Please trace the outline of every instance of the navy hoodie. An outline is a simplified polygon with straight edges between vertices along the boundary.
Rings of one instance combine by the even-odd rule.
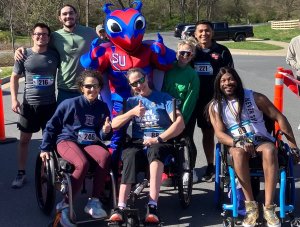
[[[93,130],[96,134],[101,140],[107,140],[111,138],[112,134],[112,130],[108,134],[102,132],[102,128],[105,122],[106,117],[110,117],[110,113],[107,104],[97,99],[90,103],[82,94],[81,96],[69,99],[64,100],[57,108],[56,112],[48,122],[44,131],[43,132],[43,140],[40,146],[40,150],[45,151],[49,151],[53,149],[56,144],[63,140],[77,142],[79,130]]]

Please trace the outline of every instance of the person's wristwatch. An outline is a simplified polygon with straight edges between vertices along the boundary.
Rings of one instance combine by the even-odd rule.
[[[159,136],[157,138],[158,143],[163,143],[164,142],[162,138]]]

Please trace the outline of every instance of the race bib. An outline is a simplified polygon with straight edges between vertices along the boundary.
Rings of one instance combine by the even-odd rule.
[[[244,121],[240,124],[233,125],[233,126],[229,128],[229,130],[232,136],[235,137],[245,137],[250,138],[254,136],[255,132],[253,128],[252,123],[248,120],[246,121]]]
[[[79,129],[78,136],[77,140],[79,144],[83,144],[87,145],[95,143],[97,139],[97,136],[94,130],[88,129],[81,129],[80,131]]]
[[[195,71],[199,74],[197,75],[203,76],[201,75],[206,75],[208,76],[213,75],[213,68],[209,62],[195,62],[194,67]]]
[[[146,139],[153,138],[157,137],[165,131],[162,129],[148,128],[150,129],[144,129],[144,135],[143,139],[145,140]]]
[[[51,76],[45,76],[35,75],[37,76],[33,76],[33,84],[36,88],[40,88],[47,87],[53,85],[54,81],[54,78]]]

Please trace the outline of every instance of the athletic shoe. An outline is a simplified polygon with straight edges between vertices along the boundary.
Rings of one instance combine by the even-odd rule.
[[[12,185],[11,187],[15,189],[23,187],[26,182],[26,175],[24,174],[17,174],[17,175],[13,182],[12,181]]]
[[[204,181],[209,182],[213,182],[213,181],[215,174],[215,169],[214,165],[208,165],[206,169],[205,173],[202,177],[201,180]]]
[[[102,218],[107,217],[107,215],[106,211],[102,208],[102,204],[99,200],[98,198],[89,198],[87,204],[84,209],[84,211],[88,214],[89,214],[94,218]]]
[[[258,206],[256,202],[254,201],[245,201],[246,214],[243,220],[242,226],[245,227],[255,227],[257,220],[259,216]]]
[[[157,210],[157,206],[150,204],[148,204],[147,209],[147,213],[145,218],[145,222],[148,223],[158,223],[160,222],[158,217]]]
[[[119,208],[115,208],[110,218],[109,219],[110,222],[124,222],[124,212],[123,210]]]
[[[69,214],[70,214],[70,210],[69,206],[65,206],[61,211],[61,213],[60,224],[64,227],[76,227],[76,225],[75,224],[71,222]]]
[[[268,206],[264,206],[264,219],[266,220],[267,224],[268,227],[280,227],[281,225],[280,221],[275,212],[276,205],[270,205]]]

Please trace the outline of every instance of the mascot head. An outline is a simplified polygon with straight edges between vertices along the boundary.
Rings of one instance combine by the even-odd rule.
[[[128,8],[121,10],[116,10],[112,11],[108,8],[113,4],[104,4],[103,10],[106,15],[105,24],[105,28],[107,35],[112,43],[126,51],[131,52],[135,51],[141,44],[142,42],[146,27],[146,22],[144,17],[141,13],[142,3],[141,1],[134,1],[131,5],[135,7]]]

